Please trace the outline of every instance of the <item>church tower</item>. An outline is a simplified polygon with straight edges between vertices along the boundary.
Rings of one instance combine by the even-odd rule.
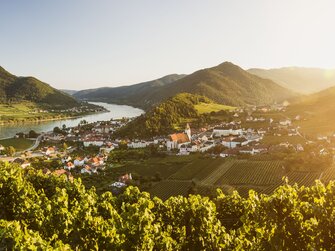
[[[185,132],[187,135],[190,141],[191,141],[191,129],[188,123],[187,124],[185,130]]]

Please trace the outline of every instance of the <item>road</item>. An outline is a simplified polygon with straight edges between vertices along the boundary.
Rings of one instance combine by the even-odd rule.
[[[39,145],[43,136],[44,136],[44,133],[41,133],[36,139],[34,145],[27,149],[21,152],[28,151],[32,151],[36,149]]]

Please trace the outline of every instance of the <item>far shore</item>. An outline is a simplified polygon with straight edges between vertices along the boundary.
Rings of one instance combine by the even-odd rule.
[[[100,111],[102,112],[90,113],[86,113],[74,116],[68,116],[56,117],[45,119],[31,119],[19,121],[0,121],[0,126],[10,125],[23,124],[36,123],[41,122],[54,121],[66,119],[74,119],[87,116],[87,115],[103,113],[107,112],[109,111]]]

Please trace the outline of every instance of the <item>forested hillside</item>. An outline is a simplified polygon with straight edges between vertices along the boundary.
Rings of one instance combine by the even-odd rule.
[[[236,65],[229,62],[225,62],[217,66],[210,68],[200,70],[186,76],[175,78],[169,78],[169,84],[142,84],[116,88],[105,88],[89,90],[85,90],[77,93],[74,96],[81,99],[119,103],[131,105],[149,110],[153,106],[158,104],[168,98],[184,92],[201,95],[209,98],[218,103],[235,106],[271,104],[276,101],[279,102],[297,95],[292,92],[277,84],[270,80],[261,78],[249,73]]]
[[[18,77],[11,74],[5,70],[0,66],[0,103],[30,101],[43,106],[51,106],[54,108],[61,108],[72,107],[80,104],[75,99],[69,95],[57,90],[53,88],[49,85],[33,77]]]
[[[230,195],[225,195],[219,190],[213,198],[203,197],[195,195],[172,197],[165,201],[155,198],[132,187],[127,188],[124,193],[114,197],[110,191],[98,196],[94,189],[86,190],[80,180],[67,181],[66,176],[56,177],[52,175],[45,175],[32,169],[24,169],[10,164],[0,164],[0,250],[7,250],[141,250],[330,250],[334,249],[335,237],[333,214],[335,207],[335,183],[331,182],[326,186],[320,183],[309,188],[286,185],[280,187],[271,195],[260,195],[250,190],[248,198],[242,198],[236,192]]]
[[[185,93],[181,93],[169,99],[142,115],[138,117],[119,130],[115,135],[118,136],[137,138],[137,137],[142,138],[160,135],[165,135],[170,133],[178,129],[181,122],[187,119],[195,119],[201,116],[195,106],[201,103],[211,103],[212,101],[207,98],[202,96]]]

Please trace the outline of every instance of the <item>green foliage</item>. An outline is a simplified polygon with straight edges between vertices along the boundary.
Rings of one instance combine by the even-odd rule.
[[[14,155],[16,151],[14,147],[12,146],[7,146],[9,147],[5,147],[4,151],[4,155],[5,154],[9,156],[14,156]]]
[[[116,136],[127,136],[133,138],[142,138],[149,137],[157,135],[165,135],[174,131],[182,124],[183,120],[192,118],[194,119],[198,119],[202,118],[195,107],[195,105],[202,103],[212,103],[208,98],[202,96],[185,93],[181,93],[167,100],[151,110],[132,121],[126,126],[120,129],[116,134]]]
[[[155,198],[135,187],[130,187],[117,197],[108,192],[98,196],[94,189],[86,190],[80,180],[67,181],[65,177],[48,176],[32,169],[22,169],[15,165],[1,164],[0,171],[0,249],[9,250],[152,250],[316,250],[333,250],[335,241],[334,215],[335,201],[335,181],[325,185],[319,182],[310,188],[286,185],[280,187],[271,195],[262,195],[250,190],[248,198],[241,198],[236,191],[231,195],[224,195],[220,189],[213,199],[196,195],[172,197],[165,201]]]

